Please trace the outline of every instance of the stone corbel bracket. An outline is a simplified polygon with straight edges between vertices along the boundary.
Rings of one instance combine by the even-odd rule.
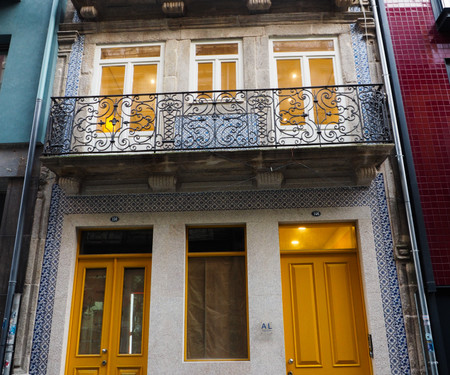
[[[358,27],[363,33],[364,36],[373,39],[375,39],[376,34],[375,25],[374,19],[371,17],[368,17],[364,18],[359,18],[356,23]]]
[[[283,173],[279,172],[258,172],[256,175],[256,185],[258,189],[280,189],[282,184],[284,180],[284,176]]]
[[[399,242],[401,243],[396,244],[394,248],[394,254],[396,259],[401,260],[409,260],[411,257],[411,248],[409,244],[404,242]]]
[[[148,179],[148,183],[150,188],[155,192],[175,192],[176,190],[176,177],[173,175],[150,175]]]
[[[72,47],[73,43],[77,40],[78,36],[78,32],[76,31],[58,31],[58,55],[61,56],[69,56],[72,50]]]
[[[64,191],[67,196],[79,195],[81,188],[81,183],[80,179],[71,177],[59,177],[58,182],[59,185]]]
[[[359,4],[359,1],[357,0],[335,0],[335,3],[338,8],[347,8],[351,6]]]
[[[185,11],[185,5],[184,1],[164,1],[162,5],[162,9],[163,13],[170,17],[180,17],[184,15]]]
[[[361,167],[356,170],[356,184],[359,186],[369,186],[373,180],[376,176],[377,171],[375,167]]]
[[[271,5],[271,0],[247,0],[247,8],[248,8],[250,12],[255,13],[267,12],[270,8],[272,4]]]
[[[80,15],[83,19],[90,20],[96,19],[96,18],[98,14],[97,8],[95,6],[89,5],[91,6],[85,6],[81,7],[80,11]]]

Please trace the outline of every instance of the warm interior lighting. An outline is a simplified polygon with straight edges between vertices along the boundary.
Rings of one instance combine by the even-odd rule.
[[[355,239],[355,226],[351,223],[335,223],[313,224],[299,224],[280,225],[279,230],[280,250],[285,251],[293,250],[296,251],[303,250],[307,251],[320,250],[331,250],[346,249],[344,250],[356,249],[357,245]]]

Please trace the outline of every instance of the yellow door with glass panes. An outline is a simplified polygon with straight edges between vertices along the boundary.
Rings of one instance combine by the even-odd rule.
[[[360,275],[353,224],[327,224],[321,225],[280,226],[281,266],[285,336],[286,372],[293,375],[321,374],[332,375],[370,375],[372,371],[369,353],[368,336]]]
[[[69,339],[66,373],[72,375],[107,375],[112,374],[145,375],[147,363],[148,321],[149,312],[151,257],[115,257],[99,255],[88,259],[79,259],[76,272]]]

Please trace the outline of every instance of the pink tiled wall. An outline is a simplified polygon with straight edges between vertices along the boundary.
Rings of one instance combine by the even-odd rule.
[[[385,0],[391,34],[400,81],[421,199],[435,277],[437,285],[450,285],[450,85],[444,59],[450,57],[450,35],[445,36],[437,32],[434,22],[434,18],[429,0]]]

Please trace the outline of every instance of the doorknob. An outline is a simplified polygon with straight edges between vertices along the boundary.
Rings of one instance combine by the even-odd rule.
[[[102,366],[106,366],[107,362],[108,361],[104,360],[102,362]]]
[[[291,357],[288,361],[288,364],[293,364],[294,362],[294,361]]]
[[[102,351],[103,354],[107,353],[107,349],[105,348],[103,348]]]

